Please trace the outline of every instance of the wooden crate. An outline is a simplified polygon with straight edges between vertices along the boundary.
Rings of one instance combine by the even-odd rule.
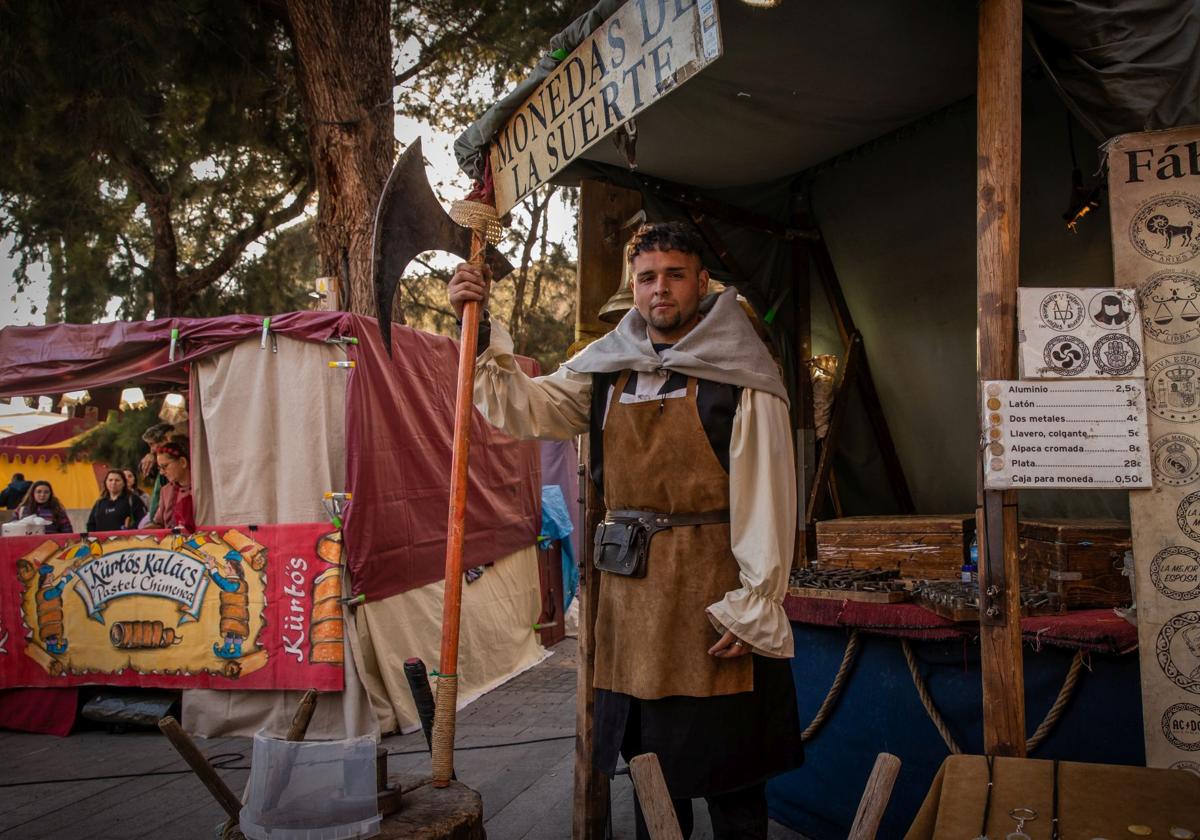
[[[814,564],[821,568],[879,568],[897,570],[901,577],[936,580],[945,579],[960,580],[961,570],[974,532],[974,515],[904,516],[870,516],[848,517],[817,522],[817,556]]]
[[[1124,554],[1131,546],[1129,523],[1103,519],[1039,519],[1020,521],[1018,547],[1022,584],[1057,591],[1067,609],[1104,608],[1129,605],[1131,598],[1129,581],[1121,572]]]

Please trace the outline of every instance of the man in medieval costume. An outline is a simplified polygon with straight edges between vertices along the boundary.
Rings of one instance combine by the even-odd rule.
[[[790,666],[794,640],[783,607],[796,529],[796,488],[786,390],[774,361],[732,291],[707,296],[708,280],[695,234],[679,223],[643,225],[626,250],[635,305],[614,331],[588,346],[548,377],[528,378],[515,363],[512,339],[497,322],[482,327],[474,402],[490,423],[519,438],[566,439],[589,431],[592,477],[603,493],[608,519],[597,550],[602,559],[595,633],[595,763],[611,777],[619,754],[657,753],[686,838],[692,828],[691,798],[706,798],[716,839],[767,837],[766,779],[801,763],[802,751]],[[463,263],[450,281],[450,301],[460,315],[467,300],[487,301],[488,281],[485,271]],[[649,837],[639,808],[635,810],[638,838]]]

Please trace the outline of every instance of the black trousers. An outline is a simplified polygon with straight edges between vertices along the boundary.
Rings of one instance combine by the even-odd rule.
[[[766,840],[768,833],[768,816],[764,782],[745,788],[720,795],[704,797],[708,807],[714,840]],[[671,799],[684,840],[688,840],[693,830],[692,799]],[[635,792],[635,827],[637,840],[651,840],[640,805]]]

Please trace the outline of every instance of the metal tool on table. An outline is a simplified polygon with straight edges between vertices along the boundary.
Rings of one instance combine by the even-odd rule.
[[[837,568],[810,568],[793,569],[790,579],[790,586],[803,589],[826,589],[871,592],[897,592],[906,590],[904,581],[900,580],[898,570]]]
[[[976,584],[957,581],[938,580],[934,581],[920,580],[913,584],[913,597],[919,604],[944,617],[957,621],[978,621],[981,605],[981,592]],[[1022,587],[1020,593],[1020,607],[1023,615],[1047,615],[1062,613],[1062,600],[1057,592],[1035,587]]]

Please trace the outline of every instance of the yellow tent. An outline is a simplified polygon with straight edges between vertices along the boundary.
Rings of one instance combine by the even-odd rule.
[[[72,460],[69,455],[70,447],[90,430],[95,421],[78,418],[65,418],[63,422],[0,439],[0,487],[7,486],[15,473],[22,473],[28,481],[43,480],[50,482],[55,494],[67,509],[90,509],[100,494],[101,481],[108,466],[84,460]]]

